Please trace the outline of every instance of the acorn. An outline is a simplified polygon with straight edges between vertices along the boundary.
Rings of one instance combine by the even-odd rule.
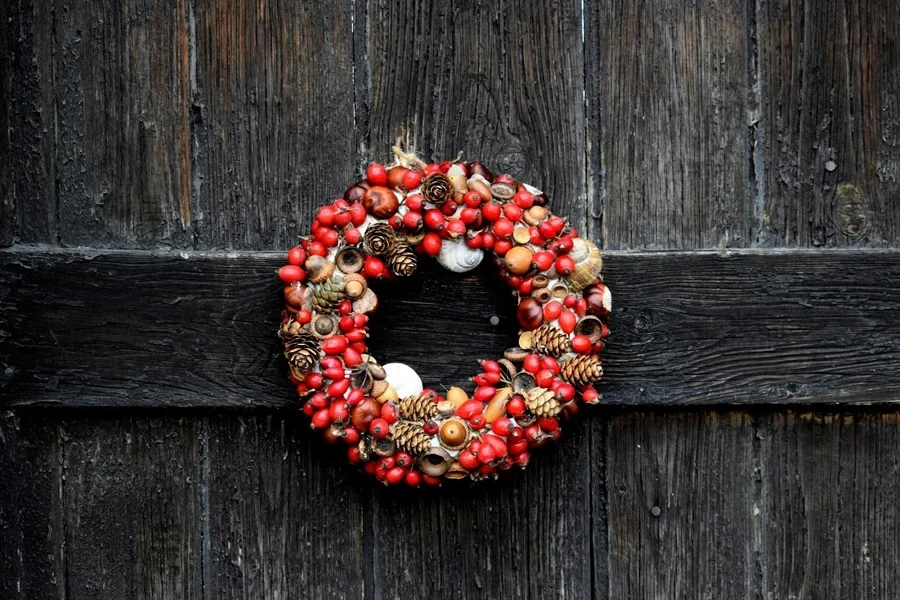
[[[458,417],[451,417],[442,422],[439,432],[439,440],[442,445],[449,450],[458,450],[465,446],[471,433],[471,428],[467,422]]]
[[[383,186],[373,186],[366,191],[362,202],[368,212],[374,216],[381,219],[387,219],[397,212],[400,203],[392,190]]]
[[[310,255],[305,264],[305,268],[307,272],[310,283],[322,283],[330,277],[334,271],[334,263],[324,257],[317,255]]]
[[[347,297],[354,300],[361,297],[367,291],[367,282],[365,278],[357,273],[353,273],[344,276],[345,289],[345,293]]]
[[[470,474],[466,469],[462,467],[458,461],[453,461],[449,468],[444,475],[445,479],[450,480],[459,480],[467,478]]]

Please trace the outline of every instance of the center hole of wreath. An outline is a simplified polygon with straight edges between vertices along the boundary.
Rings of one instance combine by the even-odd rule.
[[[469,274],[457,274],[445,270],[433,260],[422,257],[417,272],[411,277],[372,285],[379,299],[379,309],[370,315],[368,344],[371,354],[382,364],[401,361],[416,370],[425,385],[440,391],[455,385],[471,390],[470,377],[481,371],[478,360],[501,358],[505,349],[517,345],[516,300],[512,290],[498,279],[494,265],[487,261]]]

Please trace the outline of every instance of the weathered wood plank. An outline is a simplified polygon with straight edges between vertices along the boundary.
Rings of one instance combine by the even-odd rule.
[[[556,212],[568,216],[579,230],[586,225],[585,183],[584,90],[581,3],[573,0],[562,2],[516,0],[512,2],[422,3],[409,0],[395,3],[371,3],[369,13],[369,43],[371,80],[368,147],[370,158],[384,160],[389,147],[400,136],[428,159],[449,159],[462,150],[465,158],[480,160],[493,169],[509,173],[548,192]]]
[[[55,600],[65,596],[66,580],[64,553],[64,529],[61,507],[62,480],[58,458],[59,450],[56,423],[35,412],[17,413],[3,410],[0,414],[0,597],[12,600]]]
[[[277,249],[294,244],[298,233],[306,233],[315,209],[339,196],[355,180],[356,144],[354,129],[354,106],[352,8],[349,3],[269,0],[256,3],[224,3],[196,0],[190,20],[196,48],[196,79],[192,83],[194,110],[194,158],[197,170],[193,183],[197,203],[195,221],[197,248]]]
[[[896,500],[900,490],[900,457],[896,454],[900,440],[900,415],[892,413],[820,414],[775,413],[764,421],[762,431],[762,504],[764,529],[763,598],[812,598],[831,599],[854,598],[886,599],[896,597],[898,581],[897,557],[900,552],[900,514]]]
[[[353,481],[358,476],[346,463],[342,452],[327,446],[309,430],[307,422],[296,414],[278,416],[255,414],[209,419],[207,435],[209,471],[206,476],[209,517],[203,536],[209,553],[205,578],[207,597],[219,599],[296,598],[361,598],[363,584],[362,563],[373,560],[362,549],[362,505],[370,501]]]
[[[54,159],[58,176],[59,239],[64,245],[192,247],[191,224],[190,45],[186,0],[115,1],[78,1],[54,11],[56,95],[58,132]]]
[[[611,417],[607,443],[610,538],[610,598],[755,598],[756,587],[753,536],[754,459],[753,454],[754,431],[747,413],[697,413],[628,413]]]
[[[616,299],[603,388],[605,402],[612,405],[851,403],[891,403],[900,398],[900,305],[895,292],[900,282],[900,254],[889,251],[863,251],[607,254],[605,273]],[[279,285],[274,274],[282,255],[164,254],[116,251],[93,253],[14,249],[0,252],[0,312],[4,317],[0,359],[6,365],[0,387],[7,405],[127,406],[284,406],[293,400],[274,332],[279,318]],[[405,324],[381,313],[380,335],[372,340],[374,353],[424,366],[423,375],[433,385],[462,383],[474,361],[513,342],[512,305],[495,327],[484,325],[504,306],[499,296],[489,304],[485,274],[451,277],[429,265],[409,283],[382,287],[382,301],[408,317]],[[436,353],[435,327],[442,327],[443,347]],[[431,291],[416,299],[405,285]],[[397,350],[397,331],[402,332],[404,351]],[[417,285],[418,277],[435,280]]]
[[[758,3],[759,65],[762,93],[761,139],[765,143],[763,228],[758,242],[765,246],[802,246],[848,245],[895,246],[900,242],[900,89],[900,19],[896,0],[872,0],[860,2],[785,0]]]
[[[605,246],[612,249],[671,248],[688,249],[749,246],[753,241],[755,199],[748,189],[747,100],[745,4],[742,0],[685,3],[666,0],[643,2],[619,1],[588,4],[586,40],[590,146],[602,149],[590,157],[600,163],[598,172],[601,197],[607,199],[603,208],[603,236]]]
[[[0,113],[0,158],[0,245],[8,245],[17,240],[26,243],[55,243],[57,239],[56,193],[55,116],[53,7],[51,2],[26,0],[16,3],[4,2],[0,8],[4,55],[2,62],[3,109]]]
[[[197,421],[190,418],[131,417],[69,420],[60,423],[65,474],[63,511],[66,525],[65,553],[68,597],[106,599],[136,598],[181,599],[201,598],[201,568],[200,563],[201,517],[196,488],[198,469]]]
[[[581,598],[591,595],[591,537],[594,530],[606,528],[605,514],[594,514],[586,500],[590,495],[589,427],[569,427],[566,444],[540,453],[526,471],[493,484],[481,484],[477,492],[466,486],[448,487],[437,493],[382,492],[375,495],[374,522],[378,531],[373,550],[376,556],[375,598]]]

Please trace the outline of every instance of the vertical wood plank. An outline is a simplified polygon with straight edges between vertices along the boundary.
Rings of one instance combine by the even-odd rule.
[[[896,454],[900,441],[900,413],[820,414],[774,413],[762,430],[763,486],[765,541],[764,597],[775,599],[802,598],[833,599],[853,598],[882,599],[895,598],[898,583],[897,557],[900,552],[900,511],[895,500],[900,493],[900,457]]]
[[[13,5],[12,1],[2,3],[0,28],[4,41],[0,46],[4,51],[2,81],[4,107],[0,112],[0,224],[0,245],[8,245],[20,241],[26,243],[55,243],[57,239],[55,138],[56,134],[54,42],[53,35],[55,20],[52,2],[24,0]]]
[[[870,0],[862,2],[795,0],[775,0],[758,2],[759,60],[763,97],[761,131],[765,145],[764,210],[760,246],[897,245],[900,240],[900,100],[900,12],[895,0]]]
[[[376,558],[375,596],[385,598],[581,598],[591,596],[591,532],[606,526],[603,513],[595,513],[587,501],[591,497],[590,478],[589,427],[581,424],[567,427],[565,444],[537,451],[525,472],[517,472],[494,484],[448,486],[435,493],[406,493],[390,490],[376,490],[374,554]]]
[[[189,44],[185,0],[115,1],[80,0],[56,9],[56,93],[58,131],[56,157],[59,180],[60,241],[65,245],[191,247],[191,148],[190,125]]]
[[[583,58],[581,36],[581,3],[573,1],[557,2],[544,1],[421,3],[408,0],[397,2],[372,2],[369,9],[371,96],[369,158],[386,160],[390,146],[400,136],[426,158],[454,159],[461,150],[465,158],[478,159],[497,172],[507,172],[548,192],[555,213],[567,216],[582,231],[586,222]]]
[[[99,419],[95,418],[63,422],[60,427],[64,447],[65,487],[64,496],[68,596],[72,598],[119,599],[123,598],[192,599],[201,598],[200,538],[200,511],[196,496],[197,460],[197,422],[192,419],[142,417]]]
[[[753,428],[747,413],[658,413],[636,412],[611,417],[608,437],[608,482],[610,513],[610,598],[685,598],[708,597],[735,598],[750,597],[756,592],[752,516],[754,492]]]
[[[36,412],[16,413],[5,411],[0,414],[0,597],[12,600],[49,600],[65,597],[66,587],[64,555],[64,529],[60,504],[63,484],[59,467],[56,422]]]
[[[207,543],[206,597],[211,599],[302,598],[357,598],[362,596],[362,563],[370,559],[362,553],[362,504],[368,501],[358,492],[359,476],[345,464],[343,450],[327,446],[309,428],[308,421],[300,416],[251,415],[208,418],[208,472],[205,476],[208,501],[208,523],[205,527]]]
[[[600,147],[604,245],[611,249],[744,247],[752,244],[753,210],[748,191],[748,151],[747,144],[745,3],[741,0],[693,2],[615,0],[591,5],[586,36],[590,70],[586,75],[590,97],[599,99],[591,106],[589,143]]]
[[[306,234],[315,209],[339,196],[353,179],[355,160],[352,7],[349,3],[270,0],[253,3],[223,3],[206,0],[197,0],[190,20],[198,57],[192,96],[197,108],[194,140],[196,172],[193,183],[198,205],[194,216],[198,248],[282,249],[294,244],[298,234]]]

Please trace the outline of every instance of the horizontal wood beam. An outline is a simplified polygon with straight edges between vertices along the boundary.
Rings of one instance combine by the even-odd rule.
[[[604,404],[659,406],[785,404],[874,404],[900,401],[900,251],[878,250],[754,251],[607,253],[604,273],[615,299],[610,342],[604,359],[607,376],[601,386]],[[0,251],[0,406],[131,407],[289,407],[294,399],[274,333],[279,317],[279,284],[274,274],[282,255],[270,253],[173,253],[115,250],[71,250],[17,246]],[[487,269],[465,276],[449,275],[425,264],[411,281],[383,285],[379,291],[382,307],[372,320],[371,350],[383,362],[398,360],[416,366],[428,386],[462,384],[474,373],[477,358],[496,356],[516,339],[512,296],[489,276]]]

